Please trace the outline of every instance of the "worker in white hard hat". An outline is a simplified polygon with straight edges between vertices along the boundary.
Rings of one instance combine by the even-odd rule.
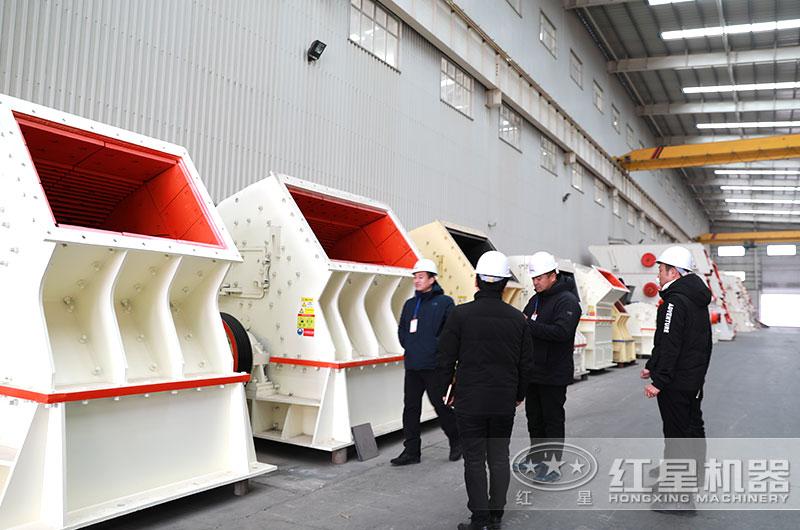
[[[390,461],[392,465],[397,466],[419,463],[421,459],[420,423],[423,393],[426,393],[439,418],[440,424],[448,438],[450,447],[449,459],[456,462],[462,455],[454,411],[439,400],[436,373],[436,345],[445,322],[454,306],[452,298],[446,295],[436,280],[438,270],[435,262],[429,259],[420,259],[412,269],[415,295],[404,303],[398,327],[398,335],[405,352],[404,403],[403,416],[404,450],[400,455]]]
[[[477,291],[473,301],[456,307],[446,323],[439,341],[438,366],[442,398],[453,401],[463,450],[468,507],[471,512],[471,522],[457,525],[460,530],[470,529],[499,528],[502,520],[510,478],[509,447],[516,407],[524,398],[532,362],[532,343],[524,315],[503,301],[502,294],[511,275],[507,257],[498,251],[488,251],[481,256],[475,267]],[[445,390],[455,377],[451,395]]]
[[[701,406],[705,378],[709,365],[712,347],[712,335],[708,309],[711,299],[711,293],[703,279],[691,272],[693,265],[691,252],[683,246],[673,246],[666,249],[657,260],[660,295],[663,300],[657,311],[657,322],[652,354],[641,374],[641,378],[652,380],[644,389],[645,397],[656,397],[661,415],[665,440],[664,460],[695,458],[698,470],[702,473],[705,457],[705,434]],[[690,503],[656,503],[653,509],[677,513],[694,512],[694,504]],[[657,476],[659,468],[655,468],[650,475]]]
[[[567,386],[573,383],[574,365],[573,356],[575,332],[580,320],[581,310],[574,280],[570,275],[559,274],[557,262],[552,254],[542,251],[530,256],[529,271],[535,291],[523,311],[533,340],[534,350],[534,370],[526,395],[526,413],[531,446],[527,459],[514,468],[531,480],[539,482],[553,482],[561,478],[560,466],[565,430],[565,406]],[[540,444],[548,444],[548,450],[536,449],[546,447]]]

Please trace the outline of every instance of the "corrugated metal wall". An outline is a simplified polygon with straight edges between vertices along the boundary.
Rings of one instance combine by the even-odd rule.
[[[509,253],[530,252],[545,247],[565,257],[589,262],[586,245],[614,238],[635,241],[652,238],[631,226],[611,213],[610,197],[603,208],[594,202],[589,178],[582,193],[570,188],[568,171],[559,163],[558,178],[540,168],[538,132],[525,123],[521,153],[498,139],[498,110],[485,107],[485,90],[476,82],[472,120],[439,101],[439,50],[408,26],[403,27],[400,69],[395,71],[348,40],[349,4],[346,0],[195,1],[3,0],[0,4],[0,92],[187,146],[215,201],[225,197],[275,170],[387,202],[410,229],[438,217],[489,232],[496,244]],[[317,63],[306,61],[306,49],[315,38],[329,45]],[[560,199],[569,191],[573,197],[565,203]]]

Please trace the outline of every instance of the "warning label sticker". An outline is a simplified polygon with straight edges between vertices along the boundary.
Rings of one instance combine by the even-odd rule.
[[[460,305],[468,302],[468,296],[458,295],[456,305]]]
[[[301,298],[301,304],[297,318],[297,334],[300,336],[314,337],[315,322],[313,298]]]

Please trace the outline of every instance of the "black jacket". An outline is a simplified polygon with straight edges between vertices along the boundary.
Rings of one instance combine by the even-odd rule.
[[[573,356],[575,332],[580,320],[581,310],[578,300],[572,292],[575,286],[574,278],[560,274],[557,281],[550,289],[534,295],[528,303],[523,312],[528,319],[528,325],[533,339],[534,353],[534,370],[531,383],[555,385],[565,385],[572,384],[574,380],[574,365]],[[531,317],[536,311],[537,317],[534,321]]]
[[[689,274],[678,279],[660,294],[665,302],[657,310],[657,326],[651,358],[646,363],[654,386],[660,390],[670,389],[695,391],[700,389],[703,385],[710,360],[712,345],[712,337],[708,306],[711,300],[711,293],[702,279],[695,274]]]
[[[455,374],[454,394],[456,411],[470,415],[514,415],[517,402],[524,399],[532,362],[532,344],[530,334],[523,315],[502,300],[501,293],[478,290],[472,302],[457,306],[452,312],[446,323],[439,340],[437,361],[439,381],[442,395],[446,393],[447,386]]]
[[[452,298],[446,295],[438,283],[434,283],[432,290],[424,293],[416,292],[414,297],[406,301],[402,310],[398,328],[399,340],[405,351],[405,368],[409,370],[434,370],[436,366],[436,345],[440,334],[446,320],[454,305]],[[417,329],[416,333],[410,333],[410,323],[414,316],[418,301],[419,305],[416,316],[417,320]]]

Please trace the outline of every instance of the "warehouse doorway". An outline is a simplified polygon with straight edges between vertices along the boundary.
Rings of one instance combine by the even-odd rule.
[[[800,327],[800,294],[770,294],[761,294],[760,313],[760,321],[769,326],[792,327]]]

